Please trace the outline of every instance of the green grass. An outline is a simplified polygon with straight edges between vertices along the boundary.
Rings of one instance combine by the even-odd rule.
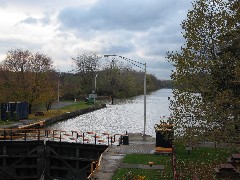
[[[146,179],[153,180],[158,179],[162,177],[164,179],[172,179],[171,159],[171,155],[164,155],[144,154],[128,154],[124,157],[123,162],[123,163],[134,164],[141,164],[148,165],[149,162],[154,162],[154,164],[159,165],[164,165],[164,170],[154,170],[134,169],[128,169],[122,168],[118,169],[113,178],[113,180],[121,179],[122,176],[130,171],[135,175],[144,176],[145,176]]]
[[[185,151],[185,146],[181,145],[177,145],[179,146],[176,146],[176,155],[178,171],[181,175],[183,177],[186,179],[190,178],[194,175],[195,175],[201,179],[215,179],[215,174],[213,170],[216,166],[222,163],[226,163],[227,161],[226,160],[228,156],[229,158],[231,154],[237,151],[236,149],[226,148],[216,148],[201,147],[193,149],[193,151],[189,154]]]
[[[194,148],[190,154],[185,150],[185,146],[181,145],[176,145],[176,156],[177,170],[180,175],[182,179],[192,179],[193,175],[201,179],[215,179],[215,174],[213,168],[222,163],[227,163],[226,158],[229,157],[233,153],[240,152],[236,149],[226,148],[214,148],[204,147]],[[121,179],[124,175],[130,171],[135,175],[145,176],[147,180],[158,179],[173,179],[172,168],[171,162],[172,164],[171,156],[161,155],[137,154],[128,154],[123,158],[123,163],[136,164],[147,164],[151,161],[156,164],[160,164],[165,166],[163,171],[159,170],[154,170],[132,169],[121,169],[123,168],[118,169],[113,178],[113,180]]]
[[[171,159],[171,156],[166,155],[162,155],[146,154],[128,154],[124,157],[123,162],[123,163],[134,164],[143,164],[148,165],[148,162],[154,162],[154,164],[161,165],[167,164]]]
[[[171,180],[173,179],[172,177],[166,178],[165,173],[164,175],[164,171],[158,170],[150,170],[134,169],[118,169],[118,171],[117,171],[112,179],[115,180],[122,180],[122,177],[128,173],[130,172],[134,174],[134,176],[140,176],[144,177],[143,176],[148,180],[158,180],[162,178],[160,177],[165,177],[162,179],[167,180],[167,179]]]
[[[0,120],[0,125],[7,125],[12,124],[17,121],[6,121]]]
[[[72,112],[77,110],[82,109],[89,107],[94,106],[93,104],[87,105],[89,104],[85,104],[85,102],[81,101],[82,102],[75,103],[71,105],[65,106],[61,108],[47,111],[43,111],[44,113],[44,117],[39,116],[35,117],[34,114],[30,114],[29,117],[29,119],[34,119],[39,120],[49,118],[56,116],[58,116],[67,112]]]
[[[76,103],[71,105],[65,106],[59,109],[62,110],[75,111],[76,110],[85,108],[93,106],[94,105],[89,105],[84,102],[78,102],[80,103]]]

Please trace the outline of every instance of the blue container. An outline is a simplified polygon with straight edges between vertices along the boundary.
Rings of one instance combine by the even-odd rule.
[[[1,103],[1,119],[4,120],[14,120],[27,119],[29,114],[29,104],[26,102],[10,102],[8,103]]]

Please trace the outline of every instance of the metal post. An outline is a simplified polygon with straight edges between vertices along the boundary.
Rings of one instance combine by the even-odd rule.
[[[24,139],[26,142],[26,131],[25,129],[24,135]]]
[[[144,127],[143,136],[143,140],[146,140],[146,62],[144,65]]]
[[[12,141],[12,137],[13,133],[12,132],[12,128],[11,131],[11,143]]]
[[[38,142],[40,139],[40,133],[41,133],[39,128],[38,131]]]
[[[95,81],[94,85],[95,83],[94,90],[95,95],[96,93],[96,79],[98,75],[97,73],[95,76]],[[94,105],[96,102],[95,96],[94,95]]]
[[[60,132],[60,143],[61,141],[61,130]]]
[[[53,140],[54,142],[55,131],[54,129],[53,132]]]
[[[85,134],[83,132],[83,143],[84,145],[85,135],[84,137]]]
[[[95,85],[94,90],[96,94],[96,79],[98,75],[99,74],[96,74],[95,79]]]
[[[95,141],[95,146],[97,141],[95,140],[97,139],[96,134],[94,135]]]
[[[139,66],[134,63],[137,63],[143,65],[144,65],[144,125],[143,135],[143,139],[145,142],[146,138],[146,63],[144,63],[144,64],[137,61],[132,60],[124,57],[123,56],[113,55],[104,55],[104,57],[116,56],[121,58],[129,62],[138,67],[139,67]],[[143,68],[140,67],[142,70]]]
[[[6,139],[6,130],[4,128],[4,143]]]
[[[58,92],[57,103],[57,109],[59,109],[59,87],[60,81],[59,83],[60,80],[58,78],[58,90],[57,94]],[[59,77],[60,79],[60,76]]]

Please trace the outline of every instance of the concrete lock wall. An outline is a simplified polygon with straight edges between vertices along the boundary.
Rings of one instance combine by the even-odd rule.
[[[47,180],[48,179],[86,179],[91,172],[91,166],[92,162],[98,161],[101,154],[106,150],[108,146],[104,145],[100,145],[84,144],[63,142],[45,141],[0,141],[0,179],[6,179],[10,180],[17,179],[38,179],[42,178]]]

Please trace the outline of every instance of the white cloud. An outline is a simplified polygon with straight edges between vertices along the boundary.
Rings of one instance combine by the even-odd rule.
[[[146,61],[148,66],[148,73],[156,74],[159,79],[169,79],[172,66],[165,60],[166,50],[174,51],[180,48],[183,42],[180,32],[181,30],[180,23],[186,16],[187,11],[191,6],[190,0],[185,1],[165,0],[124,0],[120,1],[116,0],[67,0],[43,0],[39,1],[25,0],[0,0],[0,16],[5,18],[0,19],[1,26],[0,35],[0,61],[3,57],[7,50],[18,48],[27,49],[33,51],[38,51],[47,55],[52,58],[56,67],[62,71],[70,71],[72,66],[71,57],[77,56],[77,53],[83,50],[97,51],[105,54],[118,54],[135,60]]]

